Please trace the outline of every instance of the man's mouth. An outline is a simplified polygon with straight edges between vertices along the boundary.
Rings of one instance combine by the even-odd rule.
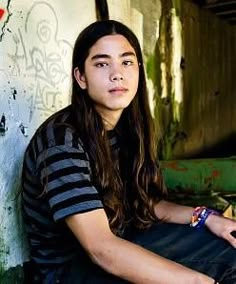
[[[116,87],[108,90],[110,91],[108,92],[113,93],[123,93],[128,91],[128,89],[123,87]]]

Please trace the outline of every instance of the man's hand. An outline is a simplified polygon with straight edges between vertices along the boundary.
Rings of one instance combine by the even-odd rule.
[[[236,247],[236,237],[233,236],[232,232],[236,231],[236,221],[232,219],[221,216],[215,215],[211,215],[207,218],[206,223],[205,223],[209,230],[217,236],[224,239],[230,243],[235,249]]]

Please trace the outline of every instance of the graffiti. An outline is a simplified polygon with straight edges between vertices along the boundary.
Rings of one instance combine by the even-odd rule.
[[[6,118],[4,113],[3,112],[0,122],[0,135],[3,136],[4,136],[6,131],[7,131],[6,122]]]
[[[1,8],[0,9],[0,20],[1,20],[5,12],[5,10]]]
[[[0,130],[0,136],[5,136],[7,132],[10,134],[13,127],[19,129],[21,134],[23,134],[26,138],[28,135],[28,128],[25,124],[26,120],[26,116],[24,111],[26,104],[22,97],[23,92],[24,94],[24,89],[21,88],[19,84],[13,87],[13,81],[10,80],[9,75],[5,70],[0,70],[0,77],[2,80],[1,84],[2,87],[0,93],[0,115]]]
[[[23,125],[22,122],[19,126],[20,129],[22,134],[26,137],[28,137],[28,127]]]
[[[12,93],[13,99],[16,100],[16,98],[17,90],[15,88]]]
[[[9,21],[11,14],[9,10],[11,0],[2,0],[0,4],[0,42],[2,41],[5,31],[5,29]]]
[[[63,106],[63,96],[68,96],[64,92],[63,87],[68,89],[70,76],[70,70],[66,64],[66,59],[71,57],[72,47],[70,43],[65,40],[59,38],[58,33],[58,20],[57,15],[53,7],[49,3],[42,1],[33,3],[31,7],[24,15],[21,12],[20,16],[23,20],[23,25],[18,27],[12,36],[13,46],[12,51],[7,54],[11,62],[9,65],[11,76],[27,78],[26,86],[27,100],[29,104],[29,115],[28,122],[31,122],[35,111],[40,111],[41,116],[47,116]],[[17,93],[13,93],[13,99],[16,98]]]
[[[54,90],[48,86],[44,85],[44,86],[38,82],[34,87],[35,95],[30,97],[28,100],[30,104],[30,119],[28,120],[31,120],[36,107],[38,111],[42,112],[44,116],[49,116],[51,113],[56,111],[58,106],[62,106],[62,102],[58,98],[60,97],[61,93],[62,92]]]

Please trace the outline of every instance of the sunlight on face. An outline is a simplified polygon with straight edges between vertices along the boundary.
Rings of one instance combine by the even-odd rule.
[[[130,103],[136,94],[138,86],[139,74],[139,66],[135,51],[129,42],[123,35],[116,34],[102,37],[93,45],[85,62],[85,70],[84,74],[77,74],[76,78],[82,89],[87,89],[89,97],[94,101],[96,109],[105,120],[110,122],[114,126],[119,119],[122,112]]]

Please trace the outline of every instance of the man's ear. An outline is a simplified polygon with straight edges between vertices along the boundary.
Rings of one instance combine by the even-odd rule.
[[[87,84],[85,76],[82,74],[80,72],[78,67],[77,66],[74,70],[74,76],[80,87],[85,90],[87,88]]]

